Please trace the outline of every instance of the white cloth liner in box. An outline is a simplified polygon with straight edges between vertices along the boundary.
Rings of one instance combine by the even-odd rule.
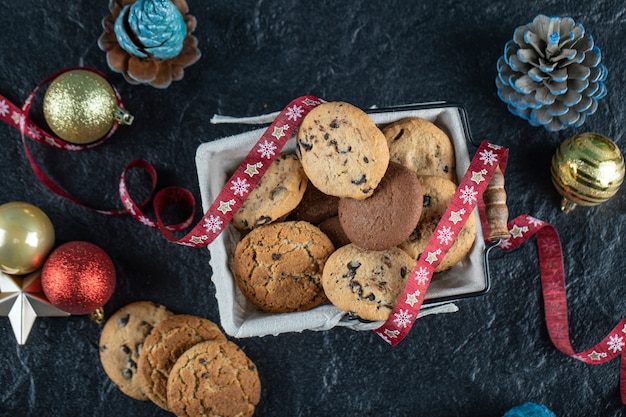
[[[383,322],[364,322],[356,320],[329,304],[325,304],[308,311],[276,314],[261,311],[248,301],[238,289],[232,274],[232,254],[239,239],[239,232],[230,225],[208,246],[211,254],[212,280],[215,285],[221,325],[226,333],[237,338],[271,335],[308,330],[318,331],[331,329],[336,326],[343,326],[356,330],[369,330],[379,327]],[[459,310],[452,300],[482,293],[489,288],[484,266],[484,255],[485,247],[482,231],[478,220],[476,240],[470,253],[465,259],[448,271],[435,274],[428,291],[420,315],[454,312]],[[203,211],[207,210],[221,190],[228,179],[264,132],[263,128],[205,143],[199,146],[196,153],[196,160]],[[462,178],[470,163],[467,146],[469,133],[464,122],[464,112],[462,108],[451,106],[430,107],[423,106],[408,106],[372,111],[369,115],[376,124],[383,125],[407,117],[417,116],[433,122],[447,133],[455,146],[457,178]],[[219,116],[214,116],[213,123],[270,123],[276,114],[240,119]],[[296,141],[292,137],[285,147],[284,151],[294,151]],[[474,215],[479,216],[476,208]]]

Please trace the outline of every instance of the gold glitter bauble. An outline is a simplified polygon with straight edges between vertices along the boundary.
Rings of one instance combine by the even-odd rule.
[[[11,202],[0,205],[0,271],[8,274],[21,275],[30,273],[42,267],[55,242],[55,234],[53,226],[49,218],[42,210],[35,206],[24,202]]]
[[[76,144],[86,144],[93,143],[107,134],[115,121],[115,114],[118,107],[115,93],[109,82],[103,77],[92,71],[76,69],[66,72],[57,77],[50,83],[43,100],[43,108],[44,116],[51,130],[63,140]]]
[[[552,181],[557,190],[563,197],[561,210],[566,213],[574,209],[576,205],[587,206],[593,206],[603,203],[615,195],[623,182],[625,170],[624,159],[620,150],[615,143],[608,138],[598,133],[587,132],[575,136],[566,140],[560,145],[552,159],[551,168]]]

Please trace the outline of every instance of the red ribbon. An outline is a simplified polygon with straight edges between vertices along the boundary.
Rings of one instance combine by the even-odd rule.
[[[482,200],[482,196],[498,165],[504,173],[508,153],[508,149],[484,141],[478,149],[458,187],[446,211],[442,217],[410,276],[397,304],[387,320],[381,327],[374,329],[376,333],[393,346],[397,344],[406,337],[417,317],[433,274],[436,268],[440,264],[475,207]]]
[[[119,194],[125,210],[95,210],[106,215],[128,213],[137,220],[150,227],[159,229],[170,242],[196,247],[203,247],[213,241],[223,230],[294,132],[303,117],[323,100],[313,96],[303,96],[291,102],[276,118],[228,181],[200,222],[181,240],[171,232],[188,227],[192,223],[195,200],[189,191],[179,187],[169,187],[159,191],[154,197],[155,221],[144,215],[141,209],[152,197],[156,183],[156,171],[152,165],[141,159],[133,160],[125,168],[119,180]],[[399,343],[409,332],[416,319],[434,271],[449,249],[474,208],[478,204],[484,231],[488,230],[483,214],[482,195],[497,166],[504,172],[508,155],[507,149],[484,141],[477,151],[449,206],[412,273],[400,300],[387,321],[374,331],[393,346]],[[551,340],[557,349],[567,355],[588,364],[600,364],[621,356],[620,390],[622,402],[626,405],[626,357],[623,353],[626,334],[626,319],[622,320],[601,342],[583,352],[575,353],[570,341],[562,251],[557,231],[553,226],[527,215],[522,215],[509,223],[511,238],[499,244],[502,250],[514,249],[536,234],[547,329]],[[26,145],[26,136],[40,143],[66,150],[84,150],[100,144],[110,138],[118,126],[117,122],[104,138],[94,144],[82,145],[70,144],[49,134],[32,122],[28,117],[32,100],[39,88],[72,67],[53,75],[40,84],[28,97],[20,109],[0,95],[0,119],[20,130],[25,151],[33,170],[41,182],[54,192],[80,205],[87,206],[66,192],[49,178],[37,164]],[[128,171],[135,168],[144,169],[152,180],[152,191],[144,201],[136,204],[127,190],[125,178]],[[182,204],[191,207],[192,213],[188,219],[176,225],[166,225],[161,218],[162,209],[171,204]],[[120,95],[113,86],[120,107],[124,108]],[[97,70],[81,68],[101,74]]]
[[[547,331],[552,342],[557,349],[564,354],[588,364],[601,364],[621,356],[620,377],[620,392],[622,403],[626,404],[626,355],[622,355],[626,344],[626,319],[621,320],[599,343],[582,352],[574,352],[570,339],[564,269],[560,240],[556,229],[551,225],[528,215],[522,215],[507,224],[512,238],[500,243],[500,248],[508,251],[516,248],[530,238],[535,235],[538,255]]]
[[[119,126],[119,122],[114,122],[109,132],[99,141],[85,145],[78,145],[67,142],[50,134],[35,124],[28,116],[34,97],[41,87],[66,72],[78,69],[91,71],[107,79],[99,70],[85,67],[74,67],[61,70],[45,79],[28,96],[21,107],[18,107],[0,94],[0,118],[20,131],[24,150],[33,171],[41,183],[53,192],[77,204],[103,214],[110,215],[128,214],[146,226],[160,230],[166,239],[171,242],[192,247],[204,247],[214,240],[230,222],[234,214],[257,184],[288,140],[292,136],[303,117],[313,108],[323,101],[315,96],[304,96],[292,101],[275,119],[229,180],[224,188],[196,226],[186,235],[179,239],[171,232],[182,230],[190,226],[193,220],[195,209],[195,200],[191,192],[181,187],[168,187],[155,193],[157,174],[155,168],[147,161],[140,159],[133,160],[124,168],[119,181],[119,196],[125,208],[117,210],[104,210],[91,207],[69,193],[51,179],[36,162],[27,145],[26,137],[45,145],[64,150],[75,151],[90,149],[103,143],[113,135]],[[151,188],[149,194],[143,201],[136,203],[131,197],[126,184],[126,176],[131,169],[143,169],[151,178]],[[165,207],[178,204],[189,208],[191,215],[179,224],[169,225],[164,223],[161,214]],[[151,219],[140,210],[154,197],[153,203],[156,220]],[[115,86],[111,84],[116,96],[117,103],[120,108],[125,108],[121,97]]]

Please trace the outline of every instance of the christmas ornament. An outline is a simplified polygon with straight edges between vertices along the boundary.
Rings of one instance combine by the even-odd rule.
[[[502,417],[556,417],[556,415],[544,405],[531,402],[527,402],[527,403],[514,407],[505,413]]]
[[[43,290],[52,305],[73,315],[92,314],[97,312],[109,299],[113,293],[116,282],[116,275],[114,265],[107,253],[97,245],[82,241],[73,241],[62,245],[55,249],[49,256],[42,269],[41,280]]]
[[[115,21],[114,30],[120,46],[131,54],[143,58],[152,57],[158,59],[171,59],[181,52],[187,31],[182,14],[170,0],[139,0],[135,3],[124,7]]]
[[[10,274],[21,275],[30,273],[40,268],[44,263],[46,257],[52,249],[55,241],[55,234],[53,226],[47,215],[39,208],[31,204],[23,202],[11,202],[0,205],[0,271]]]
[[[605,81],[607,76],[607,70],[601,63],[601,53],[590,34],[586,33],[582,25],[569,17],[549,17],[539,14],[533,21],[516,29],[512,40],[506,43],[503,56],[497,62],[498,75],[496,81],[499,97],[507,104],[510,112],[526,120],[533,126],[542,126],[551,131],[557,131],[571,126],[580,127],[587,117],[597,111],[597,102],[606,95]]]
[[[68,316],[69,314],[51,305],[46,298],[41,286],[41,269],[35,272],[25,276],[16,276],[5,274],[0,271],[0,316],[8,316],[18,343],[24,345],[29,335],[35,320],[38,317],[59,317]]]
[[[126,80],[132,84],[146,84],[158,88],[167,88],[173,81],[182,80],[185,68],[198,61],[201,55],[197,45],[197,39],[192,34],[198,24],[195,17],[190,15],[186,0],[110,0],[109,7],[111,14],[103,19],[104,32],[98,40],[98,45],[107,55],[107,63],[112,70],[123,74]]]
[[[576,205],[587,206],[594,206],[606,201],[616,194],[623,181],[625,170],[624,159],[617,145],[608,138],[600,134],[587,132],[575,136],[564,141],[558,148],[552,159],[551,168],[552,181],[558,192],[563,197],[561,210],[567,213],[574,209]]]
[[[104,137],[111,129],[115,121],[126,124],[132,124],[133,117],[125,110],[118,106],[114,89],[107,80],[95,72],[81,69],[74,69],[61,74],[50,83],[43,99],[43,110],[46,121],[53,132],[61,138],[71,143],[82,145],[92,143]]]

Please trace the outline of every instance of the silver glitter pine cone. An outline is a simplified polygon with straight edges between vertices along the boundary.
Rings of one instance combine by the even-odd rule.
[[[516,29],[513,38],[505,44],[503,56],[497,62],[498,75],[496,81],[499,97],[506,103],[510,112],[526,120],[533,126],[542,126],[551,131],[557,131],[570,127],[579,127],[585,122],[586,118],[597,110],[598,100],[606,95],[605,81],[608,71],[601,63],[601,53],[590,34],[586,33],[582,25],[569,17],[549,17],[539,14],[533,21]]]

